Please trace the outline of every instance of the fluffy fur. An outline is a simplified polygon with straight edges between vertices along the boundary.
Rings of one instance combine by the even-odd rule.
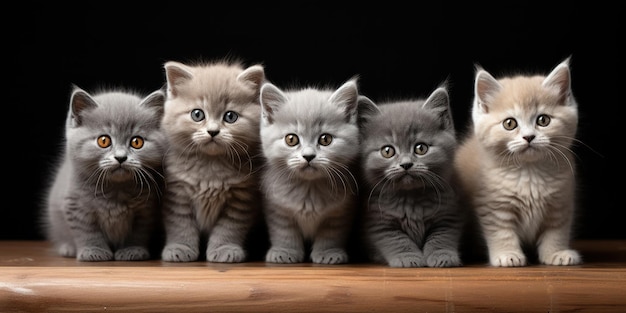
[[[184,262],[195,261],[202,257],[211,262],[241,262],[247,259],[246,239],[258,220],[260,213],[260,194],[257,170],[259,155],[259,122],[260,118],[259,89],[265,78],[264,69],[260,64],[244,68],[240,63],[223,61],[211,63],[187,65],[171,60],[164,65],[167,79],[167,97],[163,122],[163,127],[170,144],[164,160],[167,187],[163,207],[166,242],[162,252],[162,260],[172,262]],[[200,247],[206,243],[205,256],[200,255]]]
[[[366,116],[362,129],[362,171],[365,189],[363,193],[365,207],[362,227],[363,237],[369,258],[373,261],[395,267],[449,267],[462,265],[458,250],[463,220],[460,214],[456,192],[451,184],[453,173],[452,164],[457,143],[447,89],[443,86],[433,91],[427,99],[388,102],[378,105],[379,111]]]
[[[475,79],[475,94],[472,110],[472,126],[471,131],[458,150],[455,163],[467,202],[475,215],[487,248],[489,263],[494,266],[525,266],[528,262],[526,252],[536,252],[539,263],[551,265],[573,265],[581,263],[581,255],[569,247],[575,210],[575,160],[571,147],[575,139],[578,117],[577,104],[572,93],[569,58],[555,67],[548,75],[518,75],[497,79],[483,69],[477,68]]]
[[[121,90],[103,91],[93,95],[75,86],[72,94],[66,124],[64,153],[49,191],[45,216],[46,237],[52,241],[60,255],[67,257],[76,257],[79,261],[144,260],[150,258],[150,244],[160,222],[159,198],[162,191],[162,162],[165,139],[160,129],[160,123],[165,95],[162,91],[156,91],[144,98],[133,92]]]

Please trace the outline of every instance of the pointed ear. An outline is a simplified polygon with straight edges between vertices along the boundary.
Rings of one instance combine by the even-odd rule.
[[[261,116],[267,123],[272,124],[274,121],[274,116],[275,112],[277,112],[281,105],[287,101],[286,95],[277,87],[271,83],[267,82],[261,86],[260,91],[260,96],[259,96],[261,108]]]
[[[91,96],[90,94],[78,87],[74,87],[71,97],[70,104],[72,126],[75,127],[82,125],[82,113],[88,109],[97,107],[98,105]]]
[[[165,99],[165,93],[161,90],[160,89],[153,92],[144,98],[140,104],[142,106],[154,108],[154,110],[159,114],[157,115],[162,116]]]
[[[560,101],[563,103],[568,103],[570,102],[565,100],[571,95],[571,79],[569,65],[569,58],[555,67],[544,80],[542,84],[544,88],[554,89],[558,92]]]
[[[359,96],[358,92],[357,81],[356,79],[349,80],[341,86],[333,93],[329,99],[329,102],[333,103],[338,106],[344,109],[345,116],[347,121],[350,121],[352,118],[357,116],[357,112]]]
[[[432,110],[437,113],[441,122],[442,129],[454,131],[454,123],[450,105],[450,100],[448,90],[444,87],[437,87],[424,102],[422,105],[422,108]]]
[[[260,65],[254,65],[247,68],[237,76],[237,80],[247,86],[256,91],[256,95],[258,95],[261,86],[265,79],[264,68]]]
[[[484,113],[488,113],[489,110],[488,106],[492,100],[494,94],[498,92],[501,88],[500,84],[493,76],[483,69],[479,69],[476,75],[475,82],[475,93],[474,110]]]
[[[184,83],[193,78],[193,74],[188,66],[178,62],[174,61],[170,61],[165,63],[164,67],[166,75],[167,87],[167,95],[170,97],[176,97],[178,94],[178,89],[180,85]]]
[[[378,107],[372,100],[365,96],[359,94],[358,101],[358,105],[357,112],[358,116],[357,120],[360,127],[368,120],[374,116],[375,116],[381,112]]]

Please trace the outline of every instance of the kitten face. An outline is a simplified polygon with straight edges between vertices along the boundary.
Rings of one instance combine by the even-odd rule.
[[[364,174],[370,186],[377,186],[383,190],[409,190],[423,188],[443,188],[450,172],[449,165],[453,157],[454,149],[456,145],[455,135],[449,108],[447,92],[443,89],[438,89],[427,101],[406,101],[383,104],[379,105],[380,112],[367,119],[363,127],[363,142],[362,146]]]
[[[188,153],[212,155],[228,155],[236,159],[243,153],[245,153],[258,142],[258,131],[260,108],[258,104],[258,89],[264,78],[263,68],[259,66],[253,66],[244,70],[240,66],[219,63],[205,66],[189,66],[174,62],[168,62],[165,66],[168,84],[168,98],[165,108],[163,126],[171,138],[171,144]]]
[[[358,154],[358,128],[356,124],[356,111],[358,94],[355,82],[350,81],[335,91],[308,89],[292,92],[284,93],[276,87],[268,83],[261,88],[261,98],[263,113],[261,132],[264,153],[269,162],[276,168],[286,172],[285,175],[293,176],[305,180],[313,180],[325,177],[333,177],[342,176],[342,179],[353,179],[344,176],[348,169],[348,165],[353,161]]]
[[[560,150],[569,149],[576,133],[577,125],[577,111],[576,104],[571,96],[569,70],[566,62],[554,69],[552,73],[546,77],[539,76],[529,77],[519,76],[497,80],[485,71],[478,71],[476,81],[476,96],[473,113],[475,132],[487,148],[492,150],[495,154],[514,162],[531,162],[539,160],[561,158]]]
[[[71,113],[68,117],[67,136],[69,151],[76,168],[78,174],[94,184],[96,193],[105,192],[109,186],[114,186],[118,183],[125,182],[135,183],[140,182],[146,185],[151,185],[156,183],[152,173],[160,169],[164,148],[162,144],[164,138],[159,126],[162,113],[162,107],[165,95],[160,91],[156,91],[144,99],[132,94],[118,92],[102,93],[93,97],[84,91],[76,88],[72,95],[71,104]]]

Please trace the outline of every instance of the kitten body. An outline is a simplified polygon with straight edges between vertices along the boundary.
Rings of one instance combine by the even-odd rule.
[[[73,88],[66,124],[64,153],[49,191],[44,219],[46,236],[54,245],[60,255],[67,257],[76,257],[79,261],[144,260],[150,258],[149,247],[160,222],[160,198],[162,190],[162,162],[165,139],[160,128],[160,123],[165,95],[162,91],[156,91],[144,98],[133,92],[122,90],[103,91],[92,96],[78,87]]]
[[[540,263],[551,265],[572,265],[581,263],[580,254],[569,246],[575,210],[575,161],[571,147],[576,135],[578,117],[577,104],[572,94],[569,62],[569,58],[554,68],[548,75],[519,75],[497,79],[483,69],[478,68],[475,79],[475,96],[472,109],[472,130],[459,148],[455,163],[467,202],[471,206],[488,251],[489,263],[494,266],[525,266],[528,262],[524,250],[529,249],[537,254]]]
[[[378,105],[379,111],[367,117],[362,127],[362,173],[366,189],[363,193],[364,206],[362,232],[366,250],[371,260],[394,267],[449,267],[461,265],[458,248],[463,220],[459,210],[457,195],[451,183],[453,172],[452,164],[457,143],[447,89],[440,86],[426,99],[388,102]]]
[[[274,263],[302,263],[308,255],[313,263],[334,264],[349,262],[346,246],[353,224],[358,186],[353,172],[358,158],[359,137],[358,132],[358,102],[367,98],[358,94],[357,82],[354,78],[336,89],[310,88],[283,91],[271,83],[264,84],[261,90],[261,105],[262,109],[261,134],[263,153],[266,159],[262,182],[265,202],[264,211],[271,245],[266,254],[266,261]]]
[[[243,262],[249,256],[245,244],[250,231],[257,224],[260,213],[260,194],[257,171],[260,144],[259,133],[260,108],[258,100],[260,84],[265,80],[264,68],[257,64],[244,69],[239,63],[219,62],[189,65],[171,61],[164,64],[167,80],[167,97],[163,122],[163,128],[169,140],[170,146],[164,161],[167,187],[163,207],[166,244],[161,254],[164,261],[179,262],[197,261],[200,256],[200,246],[206,241],[206,260],[212,262]]]

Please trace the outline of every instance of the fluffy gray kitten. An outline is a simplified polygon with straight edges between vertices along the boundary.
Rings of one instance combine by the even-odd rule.
[[[262,186],[265,202],[264,211],[270,239],[270,247],[266,254],[266,261],[274,263],[302,263],[309,254],[313,263],[335,264],[348,262],[347,241],[353,226],[357,195],[357,183],[353,172],[359,153],[358,105],[365,96],[359,96],[356,79],[351,79],[337,89],[305,88],[285,92],[269,82],[262,86],[260,95],[262,111],[261,126],[262,147],[266,162],[263,172]]]
[[[379,111],[364,117],[362,128],[362,174],[366,188],[363,192],[365,207],[362,224],[363,237],[369,258],[373,261],[395,267],[445,267],[460,266],[459,244],[463,220],[460,214],[456,193],[451,182],[453,175],[452,163],[457,144],[448,93],[445,87],[438,87],[427,99],[390,102],[378,105]]]
[[[245,68],[237,62],[220,61],[212,63],[187,65],[171,60],[164,65],[167,79],[167,97],[163,122],[163,127],[170,144],[164,160],[167,187],[163,207],[166,243],[162,252],[162,260],[173,262],[197,261],[200,257],[200,246],[206,242],[206,260],[212,262],[242,262],[249,256],[245,244],[250,231],[257,225],[261,212],[261,202],[257,172],[260,155],[259,122],[260,118],[259,89],[265,78],[263,66],[255,65]]]
[[[164,152],[164,137],[160,128],[160,123],[165,95],[162,91],[156,91],[144,98],[133,92],[122,90],[103,91],[92,95],[74,86],[66,122],[64,153],[49,191],[44,219],[46,236],[54,245],[61,256],[74,257],[81,261],[144,260],[150,258],[149,245],[160,221],[160,211],[159,202],[162,190],[162,160]]]

